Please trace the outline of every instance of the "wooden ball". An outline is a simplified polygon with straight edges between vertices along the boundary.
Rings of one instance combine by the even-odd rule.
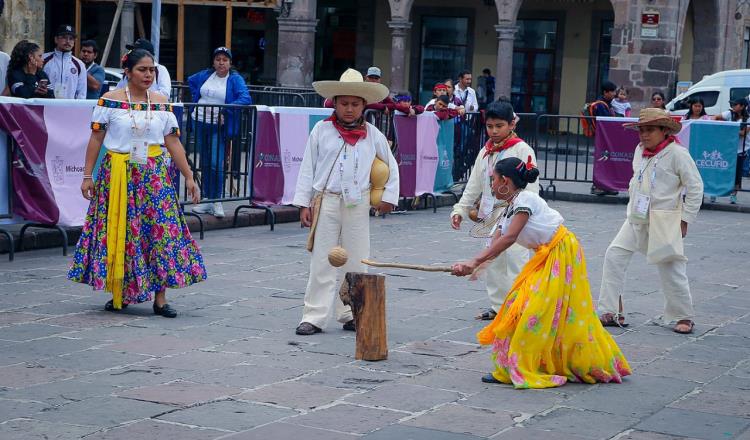
[[[477,222],[479,221],[478,214],[478,209],[474,208],[473,208],[469,210],[469,214],[468,215],[471,221]]]
[[[335,246],[329,251],[328,258],[330,264],[335,267],[340,267],[347,263],[348,257],[347,251],[343,248],[339,246]]]

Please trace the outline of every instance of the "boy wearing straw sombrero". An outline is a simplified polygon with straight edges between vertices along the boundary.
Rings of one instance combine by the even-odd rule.
[[[598,307],[598,313],[603,326],[626,326],[622,308],[622,296],[626,271],[634,251],[645,254],[649,263],[657,266],[665,301],[663,319],[664,323],[677,322],[673,328],[675,332],[685,334],[692,333],[694,312],[686,270],[687,259],[684,254],[683,239],[687,235],[688,225],[696,219],[703,198],[703,182],[694,161],[687,150],[678,144],[674,135],[680,131],[682,125],[670,117],[666,111],[658,108],[642,109],[638,123],[623,124],[627,127],[639,130],[640,142],[634,153],[633,164],[633,174],[629,186],[629,200],[626,219],[620,230],[606,251]]]
[[[333,100],[334,110],[332,116],[316,124],[309,136],[299,174],[293,204],[299,206],[302,226],[312,227],[307,247],[312,253],[309,278],[305,294],[303,316],[296,330],[298,335],[311,335],[325,328],[333,306],[337,321],[342,322],[345,330],[355,330],[351,309],[343,303],[335,291],[337,271],[328,261],[327,254],[333,247],[342,246],[348,254],[348,261],[342,268],[344,272],[367,272],[361,261],[369,256],[370,246],[369,227],[371,167],[377,158],[387,164],[389,172],[380,201],[375,201],[374,207],[381,213],[389,213],[398,202],[399,190],[399,175],[397,163],[383,134],[374,126],[364,121],[363,112],[367,103],[380,102],[389,94],[388,88],[378,83],[364,81],[359,71],[348,69],[341,76],[339,81],[320,81],[312,83],[314,88],[322,97]]]

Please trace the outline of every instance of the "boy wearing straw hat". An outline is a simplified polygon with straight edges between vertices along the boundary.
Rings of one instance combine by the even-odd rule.
[[[316,124],[309,136],[299,174],[293,204],[300,207],[301,224],[306,227],[313,227],[308,247],[312,246],[310,273],[305,294],[302,319],[295,332],[300,335],[311,335],[325,328],[333,306],[337,321],[343,323],[345,331],[355,329],[350,307],[344,305],[336,292],[336,268],[329,263],[326,255],[335,246],[342,246],[348,253],[348,261],[342,268],[344,272],[366,272],[361,260],[368,257],[370,249],[369,227],[370,189],[370,173],[374,161],[378,158],[388,165],[389,174],[382,193],[382,200],[374,205],[380,213],[389,213],[398,202],[399,190],[399,170],[385,136],[374,126],[364,121],[363,112],[367,103],[382,101],[389,93],[388,88],[378,83],[365,81],[358,71],[348,68],[338,81],[319,81],[313,83],[314,89],[322,96],[333,101],[334,109],[332,116]]]
[[[641,111],[639,121],[624,126],[639,130],[640,142],[634,153],[633,164],[633,176],[629,185],[629,200],[626,219],[620,230],[606,251],[598,308],[598,313],[603,326],[626,326],[622,309],[622,296],[626,271],[634,251],[645,254],[649,263],[657,266],[665,301],[663,319],[665,323],[676,322],[673,331],[683,334],[692,333],[694,312],[686,270],[687,259],[684,255],[683,240],[687,233],[688,225],[696,219],[703,198],[703,183],[694,161],[687,150],[676,142],[675,134],[681,130],[681,124],[670,117],[666,111],[658,108],[648,108]]]

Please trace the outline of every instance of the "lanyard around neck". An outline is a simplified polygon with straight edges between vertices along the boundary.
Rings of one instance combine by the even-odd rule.
[[[126,83],[125,91],[128,102],[128,113],[130,117],[131,121],[131,130],[135,136],[138,130],[133,111],[133,105],[129,88],[129,87]],[[152,111],[151,107],[150,94],[149,90],[146,90],[147,99],[146,120],[146,133],[150,132],[150,128],[152,116]]]

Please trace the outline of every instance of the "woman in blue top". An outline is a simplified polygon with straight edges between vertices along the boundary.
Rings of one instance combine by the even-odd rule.
[[[193,102],[204,105],[197,106],[194,113],[196,142],[199,146],[202,190],[207,199],[218,199],[223,196],[224,176],[226,165],[225,147],[226,139],[235,136],[239,130],[238,112],[227,109],[221,109],[213,106],[225,104],[246,105],[252,104],[248,89],[241,75],[232,69],[232,53],[227,47],[218,47],[213,52],[213,62],[212,67],[190,76],[188,80]],[[201,213],[210,213],[217,217],[224,217],[223,205],[219,202],[196,205],[192,212]]]

